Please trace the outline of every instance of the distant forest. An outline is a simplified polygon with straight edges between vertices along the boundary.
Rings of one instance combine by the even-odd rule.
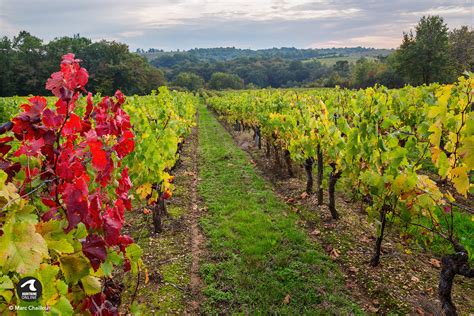
[[[400,47],[395,50],[378,49],[358,47],[350,48],[308,49],[286,48],[277,48],[256,50],[229,48],[194,49],[186,51],[167,52],[155,49],[137,50],[139,54],[149,59],[154,66],[163,70],[170,85],[193,90],[205,87],[213,89],[261,88],[270,87],[278,88],[285,87],[333,87],[337,85],[350,88],[364,88],[378,83],[391,88],[401,87],[407,84],[417,85],[435,82],[445,83],[454,81],[465,71],[474,71],[474,31],[465,25],[458,29],[449,30],[443,19],[438,16],[422,17],[414,30],[403,34]]]
[[[198,48],[185,51],[174,51],[168,52],[158,49],[138,50],[132,54],[126,44],[107,41],[93,42],[89,39],[79,36],[57,38],[47,43],[24,30],[13,38],[3,37],[0,41],[0,96],[45,94],[44,85],[50,73],[57,70],[57,64],[63,54],[71,52],[84,61],[84,66],[90,71],[90,81],[88,88],[93,92],[112,94],[117,88],[128,94],[146,94],[162,85],[185,90],[299,87],[333,87],[337,85],[349,88],[364,88],[378,83],[394,89],[407,84],[417,85],[435,82],[445,83],[452,82],[465,71],[474,71],[474,31],[466,25],[450,31],[440,16],[429,16],[421,18],[415,29],[403,34],[400,47],[395,50],[376,49],[364,47],[316,49],[278,48],[255,50],[233,48]]]
[[[172,58],[176,55],[186,56],[195,61],[208,61],[212,62],[221,61],[226,61],[241,58],[279,58],[293,60],[302,60],[314,58],[334,57],[355,56],[386,56],[394,50],[359,47],[329,48],[320,49],[316,48],[306,49],[300,49],[292,47],[273,48],[253,50],[249,49],[241,49],[233,47],[220,47],[218,48],[197,48],[185,51],[173,51],[169,52],[157,49],[151,48],[146,51],[138,48],[136,52],[151,60],[158,58],[165,60],[168,58]]]
[[[168,81],[177,86],[183,86],[183,83],[191,77],[195,80],[201,79],[202,83],[207,83],[209,87],[215,89],[213,77],[215,73],[232,75],[242,81],[241,87],[272,87],[276,88],[285,87],[314,86],[333,86],[337,84],[345,86],[350,86],[348,80],[354,67],[347,59],[358,60],[362,63],[368,63],[372,67],[384,63],[388,55],[386,50],[381,51],[381,55],[371,55],[377,50],[360,48],[348,48],[346,54],[342,54],[343,49],[336,49],[328,50],[326,55],[320,55],[315,52],[309,53],[304,50],[299,54],[300,50],[292,48],[292,54],[286,53],[278,54],[277,49],[270,54],[258,54],[259,51],[252,51],[251,57],[245,56],[246,54],[236,49],[210,49],[208,54],[203,54],[201,49],[200,55],[207,56],[200,59],[194,51],[178,52],[171,54],[162,54],[151,60],[151,64],[163,70]],[[333,64],[324,62],[324,58],[333,60],[340,59]],[[231,59],[226,57],[232,55],[237,55],[241,57]],[[379,78],[378,82],[390,83],[383,78]],[[305,59],[305,55],[314,56]],[[228,50],[235,50],[234,54]],[[217,53],[212,56],[212,52]],[[221,54],[222,50],[226,52]]]

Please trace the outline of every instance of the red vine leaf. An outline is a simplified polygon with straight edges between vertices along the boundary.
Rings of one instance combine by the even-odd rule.
[[[106,249],[105,242],[102,237],[101,237],[96,234],[92,234],[87,236],[85,241],[82,244],[82,250],[84,254],[90,261],[94,271],[97,271],[100,266],[100,264],[106,260],[107,253]]]

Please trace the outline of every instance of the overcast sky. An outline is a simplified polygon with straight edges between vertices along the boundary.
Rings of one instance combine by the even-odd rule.
[[[218,1],[196,0],[79,0],[75,1],[33,0],[0,0],[0,34],[12,37],[21,30],[26,30],[47,41],[59,36],[71,36],[76,33],[94,40],[105,39],[127,43],[133,51],[138,48],[186,49],[200,47],[234,46],[241,48],[263,48],[278,47],[319,48],[353,46],[361,46],[381,48],[395,48],[400,44],[403,31],[411,30],[422,15],[442,15],[450,28],[466,25],[474,26],[474,0],[429,1],[425,0],[366,0],[321,0],[317,1],[303,0],[224,0]]]

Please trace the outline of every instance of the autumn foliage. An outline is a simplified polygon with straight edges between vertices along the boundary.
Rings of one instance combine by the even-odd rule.
[[[113,97],[103,97],[97,104],[85,88],[88,81],[88,72],[72,54],[66,54],[62,59],[60,71],[53,73],[45,86],[58,98],[54,106],[49,106],[44,97],[32,97],[27,104],[21,105],[23,112],[6,125],[7,135],[0,139],[0,167],[3,171],[0,186],[0,245],[11,245],[18,241],[18,234],[22,235],[21,245],[17,247],[3,248],[0,257],[0,282],[5,290],[0,291],[0,313],[7,309],[1,297],[9,304],[17,304],[13,286],[22,276],[31,275],[45,281],[47,273],[48,288],[40,303],[57,308],[64,313],[87,311],[105,315],[118,313],[117,307],[107,295],[110,290],[104,285],[115,267],[124,266],[124,270],[135,269],[140,263],[139,258],[140,250],[129,236],[120,234],[124,221],[124,212],[132,208],[129,192],[132,186],[127,168],[122,168],[120,160],[132,152],[135,144],[129,115],[121,108],[125,101],[124,95],[118,90]],[[79,102],[80,97],[87,94],[87,102]],[[84,108],[78,105],[86,103]]]

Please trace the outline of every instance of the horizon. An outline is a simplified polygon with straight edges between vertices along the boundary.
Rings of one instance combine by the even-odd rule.
[[[466,1],[432,1],[424,0],[415,2],[400,0],[385,3],[357,0],[336,1],[332,0],[284,0],[236,1],[162,0],[158,1],[138,0],[131,3],[124,0],[106,0],[100,2],[85,0],[80,3],[68,3],[53,1],[0,0],[0,35],[13,37],[21,30],[35,30],[32,34],[47,42],[55,38],[80,34],[95,41],[104,39],[128,44],[130,50],[155,48],[167,51],[186,50],[201,48],[232,47],[255,50],[282,47],[313,48],[317,49],[353,47],[367,47],[379,49],[394,49],[400,46],[404,32],[409,32],[423,15],[441,15],[450,29],[459,28],[462,24],[471,27],[474,14],[474,3]],[[89,22],[83,24],[85,16]]]
[[[166,49],[158,47],[139,47],[132,49],[126,42],[109,39],[105,38],[99,39],[92,39],[82,35],[83,34],[76,34],[59,36],[48,40],[43,39],[33,32],[26,30],[20,30],[20,32],[23,31],[27,32],[43,41],[43,44],[46,44],[50,42],[63,37],[67,37],[72,38],[75,36],[77,36],[91,40],[93,43],[103,41],[115,41],[122,44],[129,46],[129,52],[136,52],[137,49],[141,49],[148,53],[148,51],[152,49],[166,53],[187,52],[192,50],[207,49],[226,49],[247,50],[256,51],[276,49],[286,49],[309,50],[320,50],[343,49],[350,49],[359,48],[369,50],[394,50],[398,48],[379,48],[364,46],[351,46],[329,47],[311,47],[307,48],[303,47],[287,46],[260,47],[254,48],[231,46],[220,46],[198,47],[194,47],[186,49]],[[19,34],[14,34],[11,38]],[[6,36],[5,34],[0,36]]]
[[[397,48],[378,48],[362,46],[352,46],[330,47],[312,47],[308,48],[291,46],[270,47],[254,48],[248,48],[232,46],[215,46],[213,47],[197,47],[186,49],[165,50],[157,47],[143,48],[140,47],[136,49],[143,49],[146,53],[149,49],[153,49],[158,50],[165,52],[183,52],[200,49],[228,49],[245,50],[258,51],[262,50],[281,49],[286,49],[309,50],[320,50],[343,49],[350,49],[357,48],[379,50],[394,50]]]

